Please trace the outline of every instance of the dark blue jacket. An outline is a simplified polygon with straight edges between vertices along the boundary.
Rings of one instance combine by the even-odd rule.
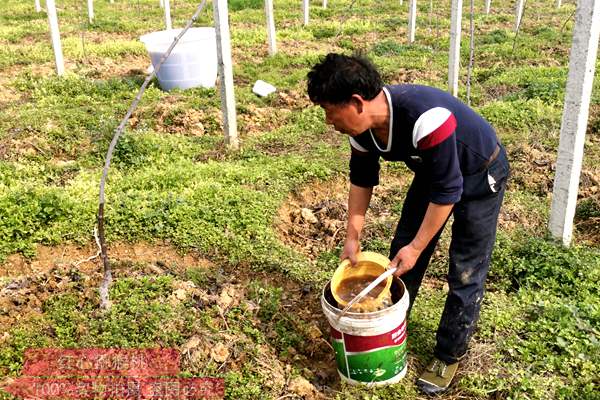
[[[439,89],[420,85],[405,84],[385,86],[384,91],[391,109],[388,147],[384,147],[370,130],[349,139],[353,150],[350,161],[350,181],[357,186],[370,187],[379,184],[379,158],[389,161],[403,161],[421,179],[427,179],[430,183],[429,201],[438,204],[454,204],[460,200],[463,189],[463,177],[476,173],[492,155],[498,143],[496,133],[490,124],[469,107],[448,93]]]

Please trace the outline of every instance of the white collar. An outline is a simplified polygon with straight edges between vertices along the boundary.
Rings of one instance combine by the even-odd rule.
[[[379,151],[384,152],[389,152],[392,146],[392,142],[393,134],[392,136],[393,118],[393,109],[390,95],[387,89],[383,86],[383,91],[385,94],[388,103],[390,115],[387,146],[385,150],[379,147],[378,143],[373,134],[372,130],[369,127],[369,132],[376,147]]]

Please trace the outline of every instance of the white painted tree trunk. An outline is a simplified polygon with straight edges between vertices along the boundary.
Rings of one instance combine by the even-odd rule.
[[[448,85],[448,90],[455,98],[458,94],[458,83],[460,64],[460,54],[461,32],[462,10],[462,0],[452,0],[450,40],[449,62]]]
[[[164,8],[164,0],[159,0],[159,4],[161,8]]]
[[[486,0],[485,3],[485,13],[488,14],[490,13],[491,5],[491,0]]]
[[[41,12],[42,10],[40,2],[40,0],[35,0],[35,11],[37,12]]]
[[[269,50],[269,54],[272,55],[276,54],[277,50],[276,45],[276,35],[273,11],[273,0],[265,0],[265,8],[267,28],[267,34]]]
[[[305,26],[308,25],[309,21],[309,7],[310,3],[309,0],[303,0],[303,23]]]
[[[323,8],[326,9],[327,7],[327,0],[323,0]]]
[[[417,5],[417,0],[410,0],[409,5],[408,29],[408,42],[412,44],[415,40],[416,21]]]
[[[594,77],[596,59],[600,34],[600,1],[594,0],[579,0],[577,6],[572,46],[570,54],[569,69],[562,120],[551,211],[549,226],[550,233],[565,245],[569,245],[572,238],[573,220],[575,213],[579,181],[583,157],[584,144]]]
[[[402,7],[403,3],[403,0],[400,0],[400,4]]]
[[[228,16],[227,0],[213,0],[214,17],[217,43],[218,66],[220,82],[221,101],[225,139],[227,144],[234,149],[239,149],[239,142],[237,133],[236,110],[232,67],[231,46]]]
[[[172,28],[171,12],[170,7],[170,0],[163,0],[164,10],[165,26],[167,30],[173,29]]]
[[[562,1],[560,0],[556,0],[556,8],[560,8],[562,3]]]
[[[62,76],[65,70],[62,50],[56,9],[55,0],[46,0],[46,5],[51,37],[52,44],[54,52],[57,75]]]
[[[524,4],[524,0],[517,0],[515,4],[515,20],[514,31],[516,32],[518,31],[520,26],[523,13]]]
[[[89,23],[93,23],[94,15],[94,9],[93,0],[87,0],[88,10],[88,15]]]

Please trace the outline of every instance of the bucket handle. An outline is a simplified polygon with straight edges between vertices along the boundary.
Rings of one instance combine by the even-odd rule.
[[[343,317],[354,304],[358,302],[380,283],[386,279],[394,273],[398,269],[395,267],[387,270],[374,280],[365,288],[349,302],[339,315],[337,318],[337,322]]]

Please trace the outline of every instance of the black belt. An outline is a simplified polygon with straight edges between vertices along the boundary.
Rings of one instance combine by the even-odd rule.
[[[484,171],[495,161],[498,156],[500,152],[500,146],[496,144],[496,147],[492,154],[489,158],[475,173],[479,173]]]

